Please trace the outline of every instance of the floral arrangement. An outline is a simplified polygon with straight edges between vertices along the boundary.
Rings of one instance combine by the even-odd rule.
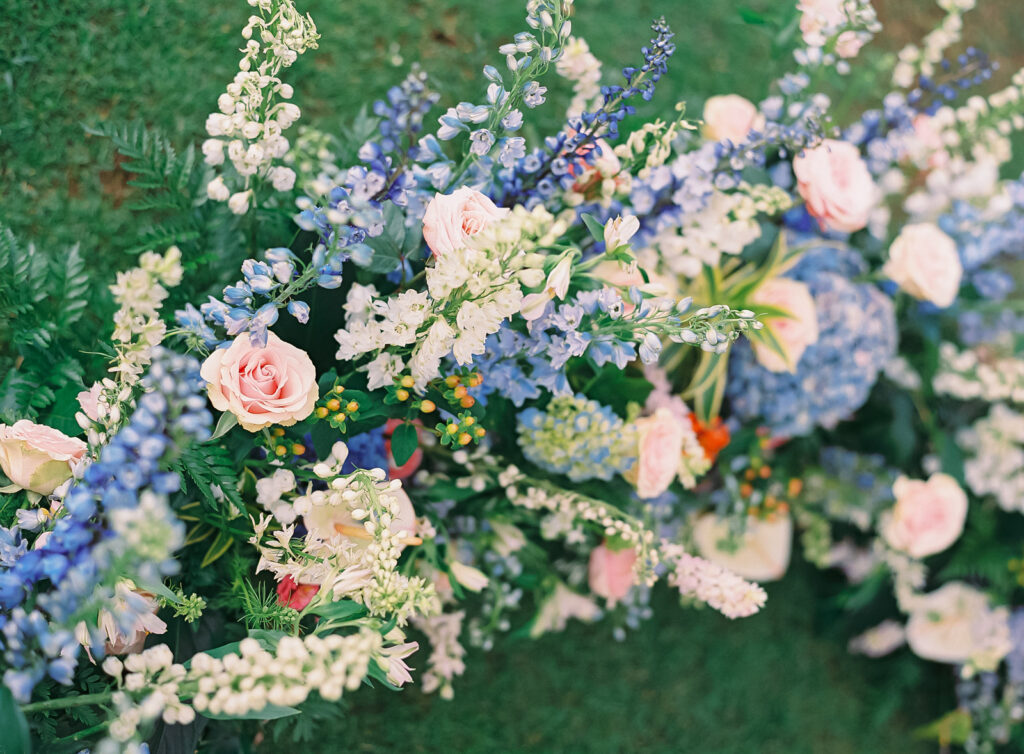
[[[329,715],[338,699],[366,684],[456,695],[467,644],[487,648],[509,633],[534,636],[602,618],[618,640],[651,615],[650,592],[662,581],[687,608],[709,607],[728,619],[749,618],[766,605],[765,583],[786,573],[795,536],[807,561],[846,574],[850,650],[876,656],[900,649],[956,668],[958,701],[923,733],[980,752],[1017,737],[1024,712],[1024,558],[1019,545],[1024,497],[1024,365],[1018,356],[1024,323],[1012,298],[1024,249],[1024,180],[1001,179],[1012,131],[1024,129],[1024,71],[994,94],[987,83],[999,67],[975,48],[953,54],[970,0],[938,0],[946,15],[938,29],[894,58],[862,51],[881,28],[867,0],[804,0],[794,9],[800,37],[793,68],[759,104],[732,94],[709,99],[701,116],[639,122],[633,104],[652,98],[676,46],[663,19],[634,63],[612,78],[571,28],[572,0],[528,0],[525,28],[499,49],[502,65],[485,67],[483,99],[445,107],[418,66],[340,135],[301,125],[287,68],[317,47],[317,27],[291,0],[251,0],[238,70],[206,122],[207,140],[181,152],[141,126],[92,126],[124,155],[153,223],[139,241],[139,264],[107,283],[114,305],[103,342],[82,338],[96,284],[78,250],[52,257],[0,234],[0,307],[11,328],[0,386],[0,720],[13,751],[91,745],[94,752],[195,751],[218,727],[251,741],[303,716]],[[569,80],[573,93],[562,131],[535,142],[522,135],[553,74]],[[830,95],[856,78],[885,94],[854,113],[833,106]]]

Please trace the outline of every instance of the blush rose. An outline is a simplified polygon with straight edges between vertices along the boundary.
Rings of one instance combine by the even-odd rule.
[[[764,321],[782,350],[782,354],[766,345],[758,342],[754,347],[755,356],[762,366],[772,372],[793,372],[807,347],[818,341],[817,309],[809,290],[804,283],[786,278],[777,277],[768,280],[760,286],[751,299],[753,303],[770,306],[787,311],[792,317],[767,317]]]
[[[638,419],[635,423],[638,457],[632,468],[627,472],[626,477],[636,487],[638,496],[644,499],[650,499],[658,496],[667,490],[680,468],[684,443],[684,427],[671,411],[665,408],[659,408],[654,414]]]
[[[469,238],[485,229],[489,224],[508,215],[511,210],[497,207],[488,197],[476,190],[463,186],[449,195],[437,194],[428,204],[423,217],[423,233],[425,241],[436,257],[465,247]]]
[[[897,502],[884,518],[881,529],[882,536],[890,546],[915,558],[922,558],[945,550],[958,539],[963,530],[968,507],[968,498],[956,480],[950,476],[938,472],[925,481],[899,477],[892,488]]]
[[[613,550],[604,543],[591,551],[588,567],[588,578],[591,591],[614,605],[626,596],[634,582],[634,566],[638,557],[635,548]]]
[[[883,273],[899,285],[902,289],[915,298],[928,301],[939,307],[945,308],[952,304],[959,291],[963,270],[955,241],[931,222],[906,225],[889,248],[889,259],[883,268]]]
[[[750,131],[762,127],[764,120],[756,106],[744,97],[734,94],[710,97],[705,104],[703,112],[703,133],[706,138],[717,141],[728,140],[736,145],[741,144],[746,140]]]
[[[87,448],[86,443],[79,439],[70,437],[55,429],[26,420],[21,420],[12,425],[0,425],[0,467],[13,484],[23,489],[43,495],[48,495],[72,476],[72,467],[83,458]]]
[[[243,333],[226,349],[218,349],[208,357],[201,367],[201,376],[207,381],[209,397],[215,409],[234,413],[243,429],[254,432],[274,424],[290,426],[310,415],[318,397],[315,366],[305,352],[270,332],[266,346],[262,348],[253,346],[247,333]]]
[[[865,227],[876,204],[878,192],[870,173],[856,146],[847,142],[825,139],[820,146],[807,149],[793,160],[793,168],[801,197],[805,200],[808,211],[824,228],[852,233]]]

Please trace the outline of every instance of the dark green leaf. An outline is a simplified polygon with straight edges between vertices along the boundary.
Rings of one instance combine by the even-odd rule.
[[[415,425],[411,423],[406,423],[397,427],[394,431],[391,438],[391,453],[395,463],[399,468],[403,465],[411,458],[418,446],[418,433]]]

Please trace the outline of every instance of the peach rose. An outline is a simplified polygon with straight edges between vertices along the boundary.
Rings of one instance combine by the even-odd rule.
[[[612,550],[605,543],[591,550],[588,569],[590,590],[595,594],[606,599],[613,605],[625,597],[634,583],[634,566],[637,559],[637,551],[632,547],[619,550]]]
[[[428,203],[423,219],[423,233],[425,241],[436,257],[465,247],[469,237],[481,232],[491,223],[504,217],[510,213],[509,209],[497,207],[488,197],[476,190],[466,187],[461,187],[449,195],[438,194]]]
[[[247,333],[243,333],[226,349],[216,349],[201,366],[201,376],[207,381],[210,400],[216,410],[233,412],[244,429],[254,432],[274,424],[290,426],[310,415],[318,398],[318,389],[314,365],[305,352],[283,340],[273,333],[269,333],[266,347],[261,348],[253,346]]]
[[[703,112],[704,125],[702,130],[705,137],[710,140],[719,141],[728,140],[736,146],[745,142],[750,131],[761,128],[765,122],[755,105],[744,97],[734,94],[710,97],[705,104]]]
[[[817,312],[813,297],[804,283],[786,278],[778,277],[765,281],[752,296],[752,303],[775,307],[789,312],[793,317],[768,317],[764,321],[784,352],[784,356],[763,343],[758,343],[753,347],[756,358],[765,369],[774,372],[794,372],[807,346],[814,344],[818,338]]]
[[[881,535],[890,546],[915,558],[922,558],[945,550],[958,539],[963,530],[968,507],[967,495],[950,475],[936,473],[926,481],[899,477],[892,488],[897,501],[892,509],[884,515],[881,527]]]
[[[23,489],[43,495],[50,495],[55,489],[72,476],[72,466],[82,459],[87,449],[86,443],[79,439],[70,437],[55,429],[26,420],[21,420],[10,426],[0,424],[0,467],[13,484]]]
[[[876,204],[878,192],[870,173],[856,146],[847,142],[826,139],[818,147],[807,149],[793,160],[793,168],[798,184],[798,191],[805,201],[809,213],[819,221],[823,228],[852,233],[866,226],[871,212]]]
[[[977,589],[962,582],[951,582],[928,594],[914,597],[911,613],[906,628],[907,643],[913,652],[924,659],[953,664],[970,663],[982,670],[993,671],[1012,648],[1009,621],[1009,610],[1005,607],[990,608],[988,596]]]
[[[638,419],[635,423],[638,457],[632,468],[627,472],[626,477],[636,488],[638,496],[644,499],[650,499],[658,496],[667,490],[680,468],[684,443],[684,427],[669,409],[660,408],[652,415]]]
[[[745,530],[735,550],[725,549],[719,545],[729,539],[729,522],[712,513],[707,513],[698,518],[693,527],[694,542],[700,555],[708,560],[729,570],[745,579],[760,582],[779,580],[786,572],[790,561],[793,527],[791,518],[787,515],[765,520],[754,517],[748,517]]]
[[[883,273],[899,285],[902,289],[915,298],[929,301],[939,307],[945,308],[951,305],[959,292],[963,270],[955,241],[931,222],[906,225],[889,248],[889,259],[883,267]]]

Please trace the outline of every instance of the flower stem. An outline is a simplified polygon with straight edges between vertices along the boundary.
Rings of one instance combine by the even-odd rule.
[[[55,699],[22,705],[22,712],[33,712],[72,707],[84,706],[94,704],[98,705],[108,701],[112,698],[114,692],[101,692],[85,695]]]

